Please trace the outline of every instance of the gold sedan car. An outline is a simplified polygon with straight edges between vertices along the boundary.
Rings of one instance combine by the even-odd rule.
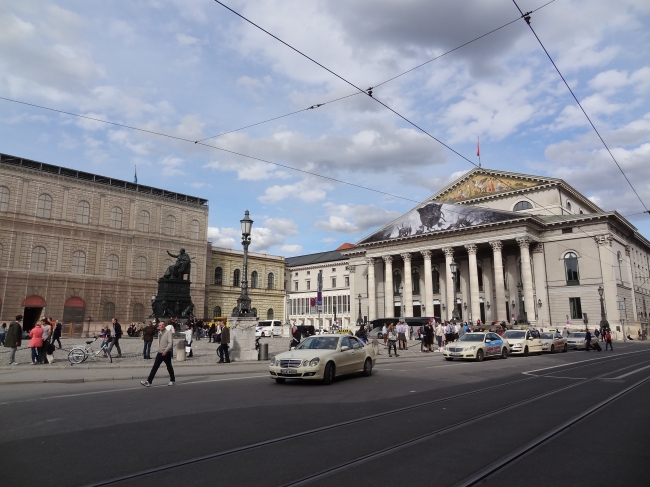
[[[365,344],[355,336],[332,334],[310,336],[299,344],[296,348],[278,355],[271,359],[269,369],[270,377],[278,383],[284,383],[287,378],[313,380],[321,380],[323,384],[330,384],[336,376],[361,372],[365,376],[370,376],[375,362],[375,358],[371,346]]]

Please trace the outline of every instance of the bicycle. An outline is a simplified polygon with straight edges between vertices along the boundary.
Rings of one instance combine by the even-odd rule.
[[[68,358],[71,365],[83,363],[90,356],[94,362],[101,353],[102,355],[108,359],[109,363],[112,363],[112,358],[108,350],[107,344],[102,345],[99,350],[95,351],[92,347],[92,343],[93,343],[100,338],[96,337],[92,340],[87,340],[85,346],[75,346],[69,351]]]

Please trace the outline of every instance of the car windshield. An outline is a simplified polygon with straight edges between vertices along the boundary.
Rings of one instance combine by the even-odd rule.
[[[510,330],[512,331],[506,331],[503,336],[503,338],[517,339],[521,339],[525,338],[526,332],[524,331],[514,331]]]
[[[552,333],[542,333],[541,336],[541,338],[546,339],[552,339],[554,338],[554,334]]]
[[[465,334],[459,338],[459,341],[480,342],[482,342],[484,338],[484,334]]]
[[[337,337],[318,337],[314,336],[308,338],[296,347],[297,350],[311,349],[328,350],[335,350],[337,346],[339,338]]]
[[[580,338],[584,339],[586,335],[583,331],[582,333],[572,333],[568,336],[571,338]]]

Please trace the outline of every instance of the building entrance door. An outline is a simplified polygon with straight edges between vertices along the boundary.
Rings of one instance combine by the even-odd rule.
[[[40,317],[42,312],[46,305],[45,300],[39,296],[34,295],[28,297],[23,300],[22,305],[24,307],[23,316],[23,331],[29,331],[34,327]]]
[[[510,306],[508,301],[506,299],[506,316],[505,320],[506,322],[510,322]]]
[[[421,317],[421,305],[413,305],[413,317]]]
[[[437,319],[435,320],[439,321],[442,319],[441,310],[441,305],[439,304],[434,304],[434,311],[433,316]]]
[[[401,306],[395,305],[394,308],[394,317],[400,317],[401,315]]]
[[[480,318],[482,323],[485,324],[485,318],[486,320],[485,313],[485,303],[481,302],[480,303]]]

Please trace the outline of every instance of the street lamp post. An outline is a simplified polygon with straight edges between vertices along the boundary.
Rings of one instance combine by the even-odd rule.
[[[338,327],[337,318],[337,313],[336,300],[336,296],[334,296],[333,299],[333,304],[334,318],[334,322]]]
[[[358,294],[358,303],[359,309],[358,314],[357,325],[359,326],[363,325],[363,321],[361,307],[361,301],[362,297],[361,294]]]
[[[607,320],[604,304],[604,289],[601,284],[598,288],[598,292],[600,300],[601,314],[600,329],[602,334],[609,329],[609,324]],[[624,341],[627,341],[627,337],[625,333],[624,324],[623,327],[623,337]]]
[[[237,301],[237,307],[233,315],[239,317],[252,317],[253,315],[251,308],[251,300],[248,295],[247,264],[247,260],[248,248],[251,242],[251,232],[253,221],[250,219],[248,210],[246,210],[244,218],[240,220],[242,232],[242,244],[244,249],[243,264],[243,274],[241,282],[241,293]]]
[[[285,313],[286,317],[286,321],[285,323],[289,331],[289,335],[291,335],[290,329],[291,331],[291,329],[289,317],[290,315],[290,309],[291,299],[289,294],[287,294],[286,300]]]
[[[458,265],[454,260],[450,264],[450,270],[452,275],[453,285],[453,302],[452,317],[452,321],[460,320],[460,316],[457,307],[456,301],[457,277]]]

